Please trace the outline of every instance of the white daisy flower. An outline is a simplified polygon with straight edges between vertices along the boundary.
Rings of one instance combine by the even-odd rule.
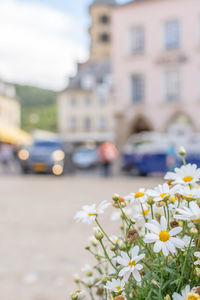
[[[174,215],[174,218],[182,220],[190,221],[195,222],[200,222],[200,209],[196,202],[194,201],[193,201],[189,203],[189,208],[185,206],[183,208],[179,209],[177,209],[177,211],[179,214]]]
[[[93,269],[89,264],[85,264],[83,268],[81,270],[84,274],[86,276],[92,276],[93,272]]]
[[[145,235],[144,240],[145,243],[155,243],[154,247],[154,251],[157,253],[161,251],[161,249],[163,253],[166,257],[171,251],[172,254],[176,253],[176,248],[180,248],[180,249],[184,246],[184,242],[180,239],[176,237],[175,236],[181,232],[183,228],[179,227],[172,228],[169,232],[167,229],[167,222],[164,216],[162,216],[161,218],[160,225],[157,221],[153,220],[149,223],[145,223],[145,227],[152,232]]]
[[[92,287],[93,286],[95,282],[95,278],[92,276],[87,276],[89,277],[84,277],[82,281],[85,282],[83,283],[89,287]]]
[[[160,201],[166,200],[168,198],[173,195],[177,192],[177,186],[175,189],[175,187],[171,189],[167,183],[165,183],[161,185],[160,184],[154,189],[153,190],[151,189],[147,190],[147,194],[152,197],[153,197],[155,202]]]
[[[78,211],[75,216],[75,220],[78,222],[81,221],[84,223],[90,224],[94,221],[98,215],[103,214],[105,209],[109,206],[110,206],[110,203],[106,202],[108,201],[103,201],[103,202],[99,204],[97,208],[96,209],[96,204],[88,205],[83,206],[81,211]]]
[[[124,267],[119,271],[119,276],[122,277],[125,282],[127,282],[131,274],[132,274],[136,281],[139,282],[141,281],[141,277],[139,271],[144,267],[140,264],[137,264],[140,260],[144,258],[145,255],[143,254],[138,255],[139,251],[139,247],[137,246],[136,246],[132,249],[131,250],[131,259],[126,252],[121,252],[121,256],[118,256],[117,258],[117,262]]]
[[[198,166],[195,164],[188,164],[185,166],[181,166],[181,168],[175,168],[175,172],[168,172],[165,176],[164,178],[167,180],[172,180],[173,182],[171,183],[176,184],[188,185],[188,184],[192,185],[199,181],[200,179],[200,169],[196,167]]]
[[[135,212],[136,211],[134,215],[132,216],[136,219],[144,218],[145,217],[149,217],[151,214],[150,206],[149,208],[146,204],[142,204],[142,208],[140,205],[135,208]]]
[[[194,256],[198,258],[197,261],[194,262],[194,265],[200,265],[200,252],[196,252],[195,251]]]
[[[198,300],[198,298],[190,298],[188,297],[190,293],[193,293],[193,288],[192,290],[188,284],[181,292],[181,294],[175,293],[177,292],[173,293],[172,298],[174,300],[189,300],[191,299],[196,300],[194,299]]]
[[[187,205],[187,201],[186,200],[182,200],[182,202],[179,202],[177,199],[174,203],[170,203],[169,206],[170,211],[174,212],[173,213],[179,208],[181,208]]]
[[[200,189],[194,188],[191,189],[189,186],[184,186],[180,188],[178,192],[179,194],[183,196],[189,200],[199,199],[200,197]]]
[[[76,291],[75,292],[71,294],[71,298],[75,299],[73,298],[77,297],[75,298],[79,300],[85,299],[86,294],[85,293],[84,291],[78,290]]]
[[[193,239],[191,243],[191,237],[187,235],[185,235],[182,239],[184,243],[184,247],[182,249],[184,252],[186,247],[187,249],[190,245],[190,247],[194,247],[195,245],[194,241]]]
[[[129,195],[125,197],[125,200],[131,201],[129,202],[132,204],[135,202],[141,203],[145,203],[147,199],[147,196],[144,188],[140,188],[138,192],[134,193],[130,193]]]
[[[122,292],[124,290],[125,282],[123,280],[117,279],[112,279],[112,281],[107,281],[106,285],[104,287],[109,290],[116,293]]]

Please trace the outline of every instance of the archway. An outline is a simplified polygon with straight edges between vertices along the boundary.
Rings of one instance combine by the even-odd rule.
[[[152,131],[153,129],[150,123],[147,119],[147,118],[141,115],[140,115],[135,118],[134,119],[132,123],[132,125],[130,129],[130,135],[137,133],[143,132],[146,131]]]
[[[167,128],[166,128],[168,132],[175,133],[181,135],[183,134],[192,132],[194,128],[194,125],[191,118],[185,113],[183,112],[176,112],[170,119],[167,124]]]

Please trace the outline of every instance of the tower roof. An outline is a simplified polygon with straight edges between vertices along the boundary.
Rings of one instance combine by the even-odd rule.
[[[94,0],[92,4],[91,5],[97,4],[110,5],[116,5],[117,4],[115,0]]]

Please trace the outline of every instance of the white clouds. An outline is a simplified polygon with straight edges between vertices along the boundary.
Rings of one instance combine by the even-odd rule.
[[[86,51],[81,45],[77,45],[73,40],[73,28],[76,24],[73,18],[61,12],[56,11],[49,7],[37,4],[20,2],[17,0],[0,0],[0,75],[7,80],[38,85],[49,88],[59,89],[64,86],[66,79],[66,75],[69,75],[74,69],[74,62],[79,59],[82,60],[86,58]]]

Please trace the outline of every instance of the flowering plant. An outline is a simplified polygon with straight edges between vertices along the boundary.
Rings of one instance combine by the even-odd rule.
[[[78,285],[78,290],[71,294],[71,299],[85,299],[120,300],[130,299],[145,300],[200,300],[200,189],[198,184],[200,180],[200,170],[196,165],[186,164],[184,155],[181,151],[184,165],[165,175],[166,182],[153,189],[146,190],[142,189],[125,197],[115,194],[112,199],[115,211],[110,219],[119,221],[120,225],[118,236],[109,236],[99,222],[99,217],[110,204],[105,201],[98,205],[85,206],[76,214],[75,219],[89,224],[96,223],[94,234],[89,240],[90,244],[86,248],[95,258],[97,262],[93,268],[87,265],[82,269],[84,277],[75,276],[75,281]]]

